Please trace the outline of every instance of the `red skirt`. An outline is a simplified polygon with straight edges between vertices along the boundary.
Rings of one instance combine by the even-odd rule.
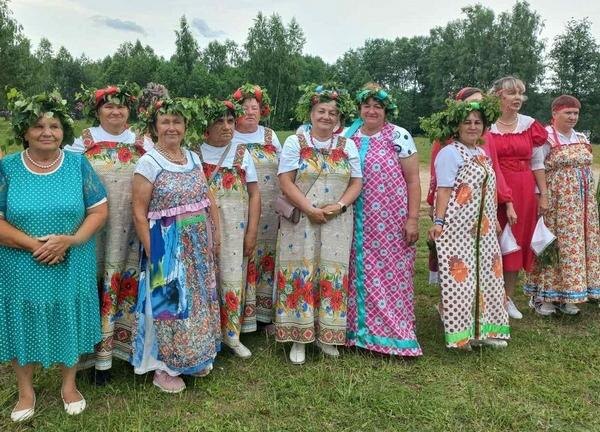
[[[502,169],[506,182],[513,192],[513,203],[514,209],[517,215],[517,223],[511,227],[514,236],[521,249],[513,253],[503,256],[503,270],[506,272],[516,272],[522,269],[530,273],[533,268],[535,256],[530,246],[532,237],[537,221],[537,212],[538,200],[535,191],[536,182],[532,170],[515,171]],[[506,205],[498,205],[498,219],[500,224],[503,229],[507,222],[506,211]]]

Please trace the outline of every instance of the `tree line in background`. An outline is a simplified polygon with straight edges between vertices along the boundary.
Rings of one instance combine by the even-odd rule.
[[[548,122],[550,102],[556,95],[567,93],[578,97],[583,105],[578,129],[590,131],[597,140],[600,136],[600,49],[590,30],[590,20],[586,18],[568,20],[565,30],[548,46],[541,36],[543,18],[524,1],[517,1],[510,11],[497,14],[491,9],[478,5],[464,7],[461,18],[431,29],[428,36],[400,37],[393,39],[368,39],[361,48],[348,50],[333,64],[328,64],[319,57],[303,54],[305,39],[303,30],[294,18],[286,25],[278,14],[268,16],[258,13],[243,45],[230,41],[212,41],[202,50],[194,37],[185,16],[181,18],[176,34],[175,53],[168,59],[157,55],[151,47],[140,42],[124,42],[115,53],[100,60],[92,60],[83,55],[75,59],[64,47],[56,48],[44,37],[37,48],[33,48],[9,10],[7,0],[0,1],[0,88],[17,87],[29,93],[57,88],[70,101],[82,84],[95,87],[132,80],[143,86],[149,82],[158,82],[167,86],[173,95],[190,97],[210,94],[217,97],[224,97],[244,82],[258,83],[268,89],[273,103],[271,126],[277,129],[289,129],[294,126],[293,109],[299,96],[298,85],[310,82],[339,81],[353,92],[370,80],[385,85],[398,100],[401,112],[396,122],[414,133],[419,133],[418,119],[442,107],[444,99],[464,86],[476,86],[486,90],[496,78],[514,74],[527,82],[529,99],[523,112]],[[0,110],[5,104],[4,94],[0,94]]]

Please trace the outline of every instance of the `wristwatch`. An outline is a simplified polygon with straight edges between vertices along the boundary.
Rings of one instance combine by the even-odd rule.
[[[343,202],[339,201],[338,200],[337,204],[340,205],[341,209],[341,212],[344,213],[347,211],[347,207]]]

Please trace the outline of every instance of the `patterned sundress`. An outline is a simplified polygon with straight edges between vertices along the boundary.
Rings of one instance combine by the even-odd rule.
[[[93,352],[95,344],[100,341],[100,321],[96,279],[95,240],[95,235],[83,244],[69,247],[63,262],[53,265],[40,264],[29,251],[0,245],[0,363],[16,360],[20,366],[39,362],[44,367],[60,363],[72,368],[79,360],[80,355]],[[106,195],[103,186],[86,159],[80,155],[65,152],[63,159],[53,172],[43,174],[32,172],[26,167],[22,153],[9,155],[0,160],[0,214],[12,226],[33,237],[41,237],[52,234],[72,235],[78,230],[86,216],[86,210],[106,200]]]
[[[274,209],[274,202],[280,192],[277,174],[278,164],[277,148],[273,144],[273,130],[264,127],[264,143],[257,143],[245,144],[252,158],[258,175],[261,203],[261,213],[258,232],[256,251],[253,257],[248,262],[246,292],[255,292],[256,300],[256,312],[248,310],[248,316],[244,316],[242,326],[242,332],[256,330],[255,321],[252,317],[256,315],[256,321],[270,324],[273,320],[273,295],[276,246],[279,223],[279,218]]]
[[[139,278],[138,270],[140,245],[133,224],[132,211],[131,184],[135,165],[144,152],[144,136],[136,135],[134,144],[108,141],[94,141],[91,129],[83,129],[82,138],[86,156],[99,176],[106,189],[109,201],[109,215],[105,226],[98,234],[97,246],[98,278],[102,327],[102,340],[96,348],[95,356],[86,356],[79,366],[84,368],[94,366],[98,370],[111,369],[113,356],[128,361],[131,354],[131,337],[133,317],[133,310],[137,297]]]
[[[559,253],[559,264],[543,267],[537,264],[523,289],[527,295],[536,296],[547,302],[572,303],[580,303],[600,298],[600,232],[593,174],[591,167],[593,158],[591,146],[582,134],[577,134],[579,142],[562,145],[556,132],[553,128],[549,136],[550,152],[544,161],[549,197],[549,209],[543,220],[549,230],[555,235]]]
[[[242,319],[246,325],[244,331],[256,331],[255,301],[255,293],[252,286],[247,291],[246,278],[247,259],[243,255],[243,247],[248,218],[248,195],[245,176],[245,172],[242,167],[246,146],[239,143],[236,147],[232,168],[220,167],[218,172],[209,183],[210,190],[216,199],[219,209],[220,223],[221,245],[218,261],[218,287],[221,304],[221,327],[224,343],[230,346],[238,346],[242,327]],[[203,161],[202,164],[206,178],[209,180],[217,165]],[[199,149],[198,153],[202,158],[202,153]]]
[[[504,307],[504,291],[502,257],[495,228],[497,207],[495,175],[488,158],[482,154],[473,156],[462,143],[456,142],[447,145],[454,145],[463,159],[464,163],[458,172],[446,212],[444,229],[441,235],[435,242],[438,255],[445,338],[447,347],[461,347],[473,339],[499,338],[508,340],[510,331],[507,312]]]
[[[413,277],[415,254],[415,247],[406,242],[403,231],[408,215],[408,199],[407,186],[394,145],[394,126],[388,122],[377,137],[353,137],[359,151],[363,176],[363,189],[354,206],[354,236],[350,262],[350,278],[348,309],[347,346],[357,346],[384,353],[405,356],[417,356],[422,354],[415,332],[414,297]]]
[[[208,211],[210,201],[207,194],[208,188],[201,166],[195,162],[190,170],[182,172],[174,172],[164,168],[152,155],[148,153],[162,169],[153,183],[153,190],[148,212],[151,256],[149,260],[144,252],[142,256],[139,294],[135,308],[135,322],[133,336],[133,349],[131,361],[137,374],[159,369],[172,375],[197,373],[211,366],[220,348],[219,304],[216,284],[212,235],[212,224]],[[188,160],[193,157],[188,150],[187,154]]]
[[[302,214],[299,222],[295,225],[281,217],[278,247],[275,317],[277,342],[291,342],[308,343],[317,340],[324,344],[344,345],[346,336],[348,276],[353,220],[353,211],[350,205],[347,211],[322,225],[312,224],[306,215]],[[300,165],[296,173],[295,183],[303,193],[314,183],[307,196],[311,203],[317,207],[337,202],[347,188],[351,177],[350,166],[345,148],[346,138],[336,135],[336,145],[329,153],[309,146],[304,135],[299,133],[300,155]],[[318,177],[321,166],[322,172]]]

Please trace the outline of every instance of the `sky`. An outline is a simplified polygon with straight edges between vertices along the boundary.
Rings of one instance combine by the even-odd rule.
[[[515,0],[468,1],[438,0],[389,0],[385,1],[325,0],[160,0],[8,0],[14,17],[23,27],[24,33],[36,48],[42,36],[48,38],[56,51],[62,44],[76,57],[84,53],[91,59],[98,59],[113,54],[122,42],[139,40],[145,45],[150,45],[159,56],[170,57],[175,51],[175,31],[178,27],[180,17],[185,14],[200,47],[206,47],[210,41],[231,39],[241,45],[246,39],[248,29],[259,11],[266,15],[278,13],[286,24],[294,17],[302,28],[306,39],[304,53],[321,57],[330,64],[348,50],[363,46],[365,39],[407,37],[428,34],[430,29],[461,17],[461,7],[480,3],[498,13],[511,10]],[[555,36],[563,32],[567,21],[572,18],[590,17],[592,34],[600,44],[600,0],[529,0],[531,8],[540,14],[545,25],[542,35],[549,47]]]

